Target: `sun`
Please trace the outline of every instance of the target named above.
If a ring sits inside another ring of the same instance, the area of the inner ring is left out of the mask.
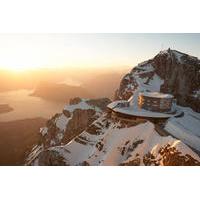
[[[39,62],[41,61],[37,59],[34,59],[31,57],[24,54],[24,56],[13,56],[12,59],[7,58],[5,61],[6,62],[1,63],[1,68],[2,68],[9,71],[18,72],[22,72],[37,69],[42,67],[43,63]]]
[[[37,69],[40,67],[38,66],[25,65],[21,64],[17,65],[18,64],[12,64],[14,65],[9,65],[2,67],[3,69],[8,71],[17,72],[18,73],[32,70]]]
[[[24,66],[20,66],[15,65],[11,66],[6,66],[3,68],[9,71],[18,72],[23,72],[29,69],[31,68],[29,68]]]
[[[3,56],[0,59],[0,67],[10,71],[18,72],[22,72],[38,68],[46,65],[46,61],[43,57],[41,52],[37,52],[36,50],[28,48],[12,48],[8,50],[6,51],[8,52],[4,52]]]

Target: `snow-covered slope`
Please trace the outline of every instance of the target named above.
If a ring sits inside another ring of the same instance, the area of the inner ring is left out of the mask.
[[[126,127],[119,122],[114,122],[106,118],[105,114],[98,119],[86,130],[66,145],[52,147],[44,151],[36,158],[32,164],[47,165],[53,165],[57,163],[57,157],[62,161],[58,164],[71,165],[200,165],[200,157],[187,146],[179,140],[175,139],[170,136],[162,137],[156,131],[154,125],[150,122],[142,123],[135,126]],[[51,152],[51,156],[49,156]]]
[[[184,107],[180,108],[184,111],[184,116],[177,118],[173,117],[168,120],[165,126],[165,130],[166,130],[175,137],[180,139],[185,143],[200,152],[200,113],[197,113],[193,111],[189,108],[182,108]]]

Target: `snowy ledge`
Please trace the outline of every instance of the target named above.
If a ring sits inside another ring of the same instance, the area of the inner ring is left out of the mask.
[[[113,110],[114,112],[123,114],[131,116],[139,117],[156,118],[168,118],[178,116],[182,114],[182,111],[178,110],[174,111],[176,112],[170,113],[163,113],[147,111],[143,109],[138,110],[131,108],[114,108]]]

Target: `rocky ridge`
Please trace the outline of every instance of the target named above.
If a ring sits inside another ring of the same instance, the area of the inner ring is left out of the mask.
[[[51,119],[47,121],[46,126],[41,128],[40,132],[43,138],[37,148],[36,146],[31,154],[30,158],[27,159],[31,161],[33,156],[44,150],[48,149],[50,147],[66,144],[69,142],[87,128],[93,121],[97,119],[106,108],[106,105],[111,102],[108,98],[94,99],[82,99],[77,97],[70,100],[68,105],[65,106],[62,113],[58,113],[54,115]]]

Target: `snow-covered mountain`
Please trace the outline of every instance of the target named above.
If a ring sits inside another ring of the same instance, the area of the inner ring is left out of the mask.
[[[76,98],[71,100],[70,105],[66,105],[62,112],[56,115],[48,121],[46,127],[41,128],[42,139],[41,143],[34,147],[27,159],[26,164],[31,165],[200,165],[200,112],[200,103],[200,61],[196,58],[177,51],[168,49],[159,53],[154,58],[140,64],[132,69],[122,80],[115,96],[116,99],[128,99],[136,92],[144,90],[165,92],[173,94],[176,98],[180,109],[185,113],[178,117],[172,117],[160,126],[151,122],[146,120],[140,121],[125,121],[121,119],[113,119],[106,110],[106,106],[110,101],[107,99],[99,99],[91,100]]]
[[[169,50],[162,51],[153,58],[137,65],[137,66],[133,68],[131,72],[126,75],[122,80],[119,88],[116,92],[115,99],[129,99],[136,90],[140,89],[144,89],[152,91],[159,91],[165,93],[170,93],[174,95],[177,100],[177,103],[182,106],[187,106],[200,113],[200,60],[197,58],[175,50],[167,49]]]

